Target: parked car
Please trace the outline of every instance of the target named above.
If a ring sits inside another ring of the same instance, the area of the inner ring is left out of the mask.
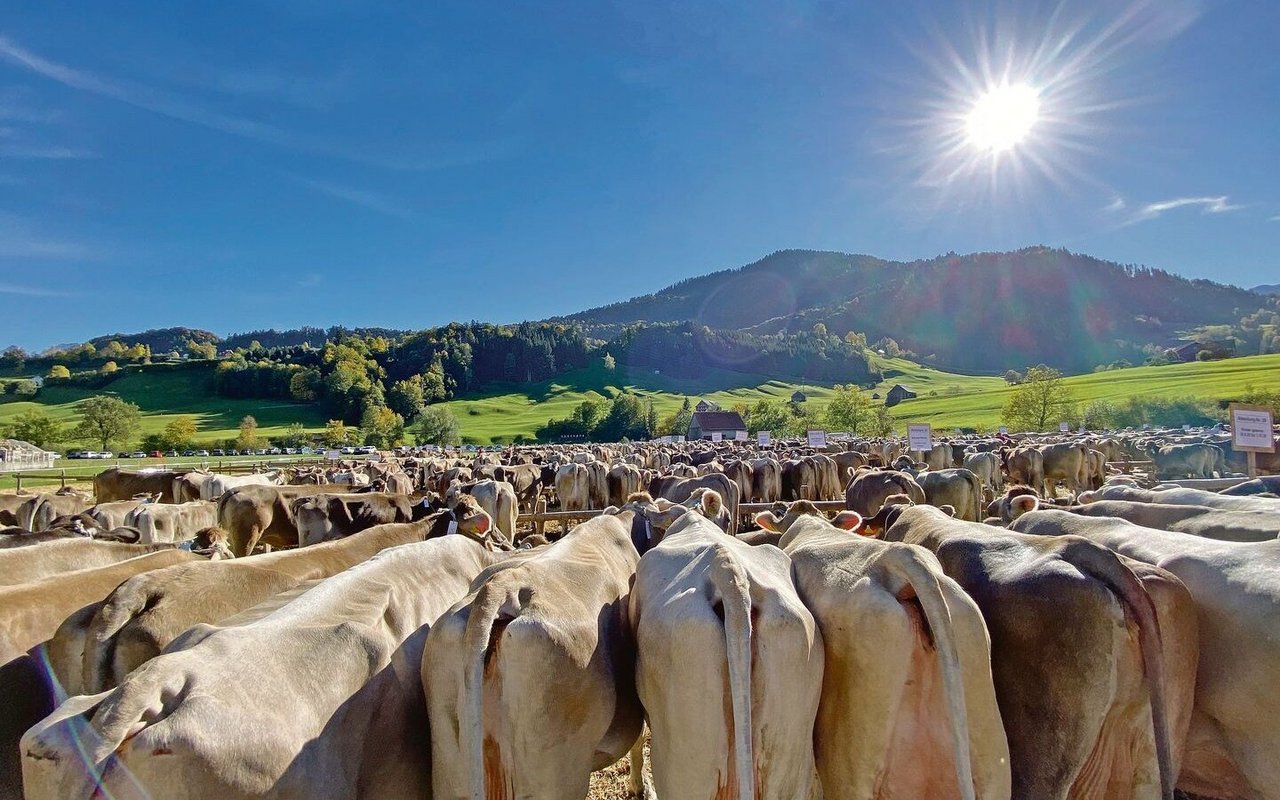
[[[272,455],[278,455],[282,454],[281,448],[277,447],[272,447],[267,450],[267,454]]]
[[[137,451],[130,454],[129,458],[139,459],[143,459],[148,458],[147,453],[141,451]]]
[[[364,454],[374,454],[378,452],[377,447],[370,445],[366,445],[358,448],[357,452]]]
[[[207,450],[204,449],[196,451],[195,455],[199,457],[209,457],[211,453]]]
[[[340,449],[340,453],[345,454],[353,454],[357,451],[354,447],[350,446],[346,446]]]
[[[164,458],[165,454],[161,451],[157,450],[150,453],[150,458]]]
[[[215,449],[210,453],[214,456],[219,457],[227,455],[227,453],[222,449]]]

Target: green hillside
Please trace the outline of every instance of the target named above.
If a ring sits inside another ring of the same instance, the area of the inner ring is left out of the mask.
[[[260,435],[271,436],[282,434],[289,423],[301,422],[309,428],[321,429],[325,421],[324,415],[313,405],[274,400],[231,399],[215,396],[207,391],[207,372],[156,368],[126,375],[99,390],[51,385],[41,390],[34,402],[5,395],[0,403],[0,427],[9,424],[16,415],[31,408],[39,408],[68,423],[78,422],[77,402],[97,394],[115,394],[138,405],[143,414],[140,435],[159,432],[175,417],[185,415],[197,416],[200,442],[210,443],[236,437],[241,418],[251,414],[258,421]]]
[[[1199,362],[1150,367],[1141,367],[1067,377],[1064,382],[1071,389],[1076,400],[1082,404],[1095,400],[1122,401],[1130,397],[1169,397],[1192,396],[1209,400],[1232,399],[1250,387],[1280,392],[1280,355],[1273,354],[1209,362]],[[940,429],[971,427],[981,430],[994,430],[1000,423],[1001,410],[1012,388],[997,380],[995,384],[975,388],[954,396],[930,396],[924,391],[918,399],[903,402],[894,408],[894,417],[905,422],[928,422]]]
[[[680,381],[652,375],[609,373],[600,367],[572,372],[550,383],[516,388],[483,397],[453,401],[447,404],[458,417],[464,437],[479,444],[508,439],[518,434],[531,435],[534,428],[552,418],[566,417],[583,400],[611,397],[625,388],[653,400],[660,416],[677,408],[684,396],[709,399],[727,408],[738,402],[754,403],[757,399],[788,399],[797,388],[804,391],[813,405],[823,407],[830,396],[830,387],[770,380],[763,376],[726,372],[711,374],[698,381]],[[1065,381],[1082,404],[1096,399],[1123,400],[1132,396],[1194,396],[1211,400],[1231,398],[1249,387],[1280,391],[1280,354],[1213,362],[1137,368],[1069,377]],[[943,372],[899,359],[881,359],[886,379],[873,390],[883,396],[888,387],[901,382],[920,396],[894,407],[894,417],[903,422],[929,422],[941,429],[965,427],[994,431],[1000,423],[1000,413],[1011,389],[1002,378],[969,376]]]
[[[445,404],[457,415],[465,440],[478,444],[508,441],[520,434],[531,438],[535,429],[550,419],[566,417],[583,400],[608,398],[626,390],[653,401],[660,416],[677,409],[684,397],[709,399],[727,408],[739,402],[752,403],[762,398],[786,400],[799,388],[820,409],[831,395],[830,387],[773,380],[769,376],[713,370],[694,380],[675,379],[652,371],[605,370],[597,361],[593,366],[569,372],[542,383],[499,385],[491,391]],[[199,441],[211,444],[235,436],[241,417],[253,414],[265,436],[279,435],[291,422],[300,422],[310,430],[322,429],[326,416],[317,405],[277,401],[229,399],[209,395],[202,371],[158,369],[127,375],[98,391],[54,386],[44,389],[33,403],[5,396],[0,404],[0,427],[28,408],[39,407],[68,422],[77,420],[76,403],[93,394],[112,392],[139,405],[144,414],[141,434],[159,432],[174,416],[188,414],[199,418]],[[1139,368],[1069,377],[1066,381],[1080,402],[1102,399],[1121,401],[1132,396],[1195,396],[1212,400],[1236,397],[1248,387],[1280,391],[1280,354],[1219,361]],[[1000,423],[1000,412],[1011,388],[1000,378],[949,374],[901,359],[879,360],[886,379],[872,390],[882,395],[894,383],[902,383],[920,395],[893,408],[897,420],[930,422],[940,429],[960,427],[994,430]]]

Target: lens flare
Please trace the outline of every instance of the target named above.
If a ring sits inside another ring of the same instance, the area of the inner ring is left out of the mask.
[[[970,144],[981,149],[999,152],[1010,149],[1025,140],[1035,126],[1039,118],[1040,107],[1039,94],[1026,84],[994,86],[979,97],[965,118],[967,138]]]

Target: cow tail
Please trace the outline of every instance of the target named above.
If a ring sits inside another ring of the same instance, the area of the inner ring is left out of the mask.
[[[709,576],[719,595],[722,604],[726,642],[727,662],[733,724],[733,759],[737,790],[736,800],[754,800],[755,792],[754,760],[752,746],[753,727],[752,714],[752,601],[747,577],[728,550],[719,548]]]
[[[1176,777],[1172,765],[1172,751],[1165,695],[1165,676],[1161,634],[1154,604],[1138,577],[1110,550],[1093,542],[1075,537],[1064,537],[1060,555],[1078,569],[1106,585],[1132,613],[1137,623],[1139,644],[1149,693],[1154,738],[1163,798],[1172,800]]]
[[[462,759],[467,764],[470,800],[485,800],[489,795],[489,778],[486,768],[483,717],[485,663],[489,654],[490,642],[501,605],[507,593],[491,580],[480,589],[472,606],[465,629],[463,646],[466,656],[464,677],[463,698],[459,708],[459,742]],[[500,762],[493,765],[496,779],[502,780]],[[503,797],[502,789],[494,787],[493,797]]]
[[[954,751],[956,775],[962,800],[975,800],[975,793],[962,665],[952,623],[951,615],[936,574],[924,563],[915,548],[894,546],[889,551],[888,566],[898,574],[913,590],[924,614],[939,659]]]
[[[983,484],[980,478],[975,474],[971,473],[972,477],[970,481],[974,499],[973,512],[975,516],[973,521],[978,522],[982,521],[984,514],[984,504]]]
[[[145,583],[140,587],[127,582],[110,594],[95,613],[89,625],[82,655],[82,677],[85,694],[94,694],[108,690],[115,685],[112,668],[118,637],[125,626],[143,612],[147,606],[156,600],[150,584]]]

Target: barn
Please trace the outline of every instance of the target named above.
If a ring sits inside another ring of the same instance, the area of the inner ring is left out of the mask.
[[[909,388],[901,384],[896,384],[887,391],[884,404],[887,408],[896,405],[904,400],[917,398],[917,394]]]
[[[719,433],[724,440],[733,440],[740,431],[745,436],[748,427],[738,412],[706,411],[692,414],[687,440],[712,439],[714,433]]]

